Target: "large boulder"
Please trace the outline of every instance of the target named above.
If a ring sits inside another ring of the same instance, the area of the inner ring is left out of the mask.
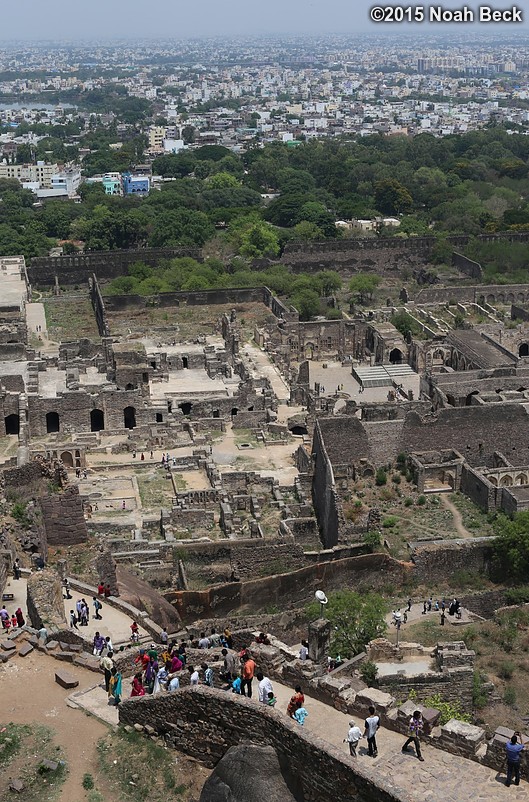
[[[277,754],[273,747],[247,744],[231,747],[220,761],[203,787],[199,802],[273,802],[303,802],[304,798],[299,782],[286,771],[282,771]]]
[[[44,626],[50,631],[65,628],[67,624],[65,615],[62,588],[60,576],[53,569],[47,569],[30,574],[27,584],[27,610],[30,622],[35,629],[39,629]]]

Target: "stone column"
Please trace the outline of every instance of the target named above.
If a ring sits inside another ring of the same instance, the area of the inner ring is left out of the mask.
[[[309,659],[318,663],[326,659],[328,654],[331,630],[331,626],[328,620],[320,618],[315,621],[310,623],[308,628],[309,652]]]

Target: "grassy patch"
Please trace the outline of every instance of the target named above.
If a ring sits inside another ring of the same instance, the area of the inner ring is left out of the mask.
[[[136,475],[142,505],[144,508],[161,507],[170,508],[173,496],[173,487],[171,482],[165,472],[149,474],[138,468]]]
[[[176,754],[164,746],[154,742],[135,732],[128,734],[121,730],[99,741],[97,748],[98,752],[99,774],[96,784],[110,790],[114,799],[118,799],[122,802],[165,802],[169,799],[184,802],[194,797],[190,792],[189,775],[182,770],[182,760],[179,754],[177,763]]]
[[[49,338],[55,341],[67,341],[84,337],[92,339],[99,339],[99,334],[94,313],[88,297],[76,296],[44,300],[44,306]]]
[[[0,726],[0,759],[4,768],[0,775],[0,799],[5,800],[14,795],[8,791],[11,779],[18,778],[24,783],[23,799],[27,802],[55,802],[59,797],[62,785],[67,775],[67,770],[61,748],[53,743],[53,731],[42,725],[20,725],[9,723]],[[58,765],[55,770],[48,769],[44,763],[47,759]]]

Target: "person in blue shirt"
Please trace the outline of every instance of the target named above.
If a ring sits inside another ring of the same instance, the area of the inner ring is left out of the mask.
[[[515,732],[506,746],[507,762],[507,771],[506,786],[510,787],[512,777],[514,773],[514,784],[519,786],[520,780],[520,758],[522,750],[525,748],[525,744],[522,740],[520,732]]]

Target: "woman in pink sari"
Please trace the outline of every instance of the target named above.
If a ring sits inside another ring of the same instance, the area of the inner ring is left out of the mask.
[[[175,673],[181,670],[181,669],[183,665],[182,661],[180,660],[177,653],[174,653],[171,659],[170,673]]]

